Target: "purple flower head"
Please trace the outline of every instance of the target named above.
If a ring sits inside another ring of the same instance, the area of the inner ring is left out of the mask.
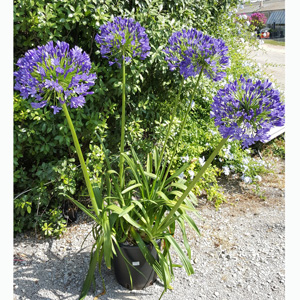
[[[109,59],[109,65],[112,65],[116,63],[121,68],[121,63],[124,57],[126,62],[130,62],[133,57],[138,57],[143,60],[150,54],[149,40],[144,28],[137,22],[135,23],[133,19],[128,19],[119,17],[115,17],[113,21],[103,25],[99,29],[99,34],[96,35],[95,40],[99,44],[100,50],[101,55],[105,58]]]
[[[59,113],[61,104],[65,103],[72,108],[82,107],[85,102],[84,97],[92,92],[87,92],[89,88],[95,84],[96,74],[90,74],[91,66],[91,62],[89,56],[78,47],[76,45],[73,49],[69,49],[69,44],[57,41],[56,47],[51,40],[46,45],[27,51],[24,57],[18,60],[17,65],[20,68],[14,74],[16,80],[15,89],[20,91],[21,96],[25,99],[29,98],[36,100],[30,104],[34,108],[40,108],[44,107],[48,104],[53,110],[54,114]]]
[[[242,140],[243,149],[258,141],[266,141],[269,137],[269,131],[272,127],[279,126],[283,126],[285,122],[285,106],[280,100],[279,91],[272,89],[272,83],[267,80],[264,82],[259,81],[254,82],[250,79],[246,80],[242,75],[239,80],[229,83],[214,96],[214,101],[211,105],[211,117],[214,118],[215,125],[219,127],[219,131],[224,138],[230,137],[231,139]]]
[[[227,56],[228,48],[222,39],[216,39],[207,35],[205,35],[200,31],[193,28],[188,30],[182,29],[182,31],[174,32],[168,41],[170,45],[164,49],[165,57],[171,71],[175,70],[178,66],[181,75],[183,75],[185,79],[190,76],[196,76],[203,69],[204,74],[209,78],[215,81],[221,80],[222,78],[226,76],[224,69],[229,66],[229,56]]]

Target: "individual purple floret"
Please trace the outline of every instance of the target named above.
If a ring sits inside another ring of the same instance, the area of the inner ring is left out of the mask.
[[[150,54],[149,40],[144,28],[137,22],[132,19],[128,19],[119,17],[115,17],[113,21],[103,25],[99,29],[99,34],[96,35],[95,40],[100,46],[100,52],[103,57],[109,59],[109,65],[117,64],[120,68],[124,57],[126,62],[130,62],[133,57],[138,57],[143,60]]]
[[[224,78],[226,74],[223,70],[229,66],[229,56],[227,56],[228,48],[222,39],[217,39],[204,34],[200,31],[192,28],[188,30],[182,29],[182,31],[174,32],[168,41],[169,45],[163,51],[166,55],[165,59],[168,63],[170,70],[173,71],[178,67],[181,75],[183,75],[185,79],[190,76],[195,76],[200,73],[201,69],[204,68],[203,71],[208,78],[218,81]]]
[[[211,117],[214,118],[215,124],[218,128],[223,138],[231,137],[230,138],[243,141],[241,145],[245,148],[258,141],[265,142],[269,137],[269,131],[272,127],[279,126],[283,126],[285,122],[285,106],[280,100],[280,96],[279,91],[272,89],[272,83],[267,80],[264,82],[259,81],[254,82],[250,79],[246,80],[242,75],[239,80],[229,83],[214,96],[214,101],[211,105]]]
[[[48,104],[53,110],[54,115],[61,110],[61,104],[65,103],[72,108],[82,107],[85,102],[85,96],[94,92],[88,92],[89,88],[95,84],[96,74],[90,74],[91,66],[91,62],[89,56],[80,48],[76,46],[72,49],[69,49],[69,43],[58,41],[55,47],[51,40],[46,45],[35,48],[26,52],[24,57],[20,58],[16,65],[20,68],[14,74],[16,80],[15,89],[20,91],[21,96],[25,99],[30,98],[36,100],[30,104],[35,108],[42,108]]]

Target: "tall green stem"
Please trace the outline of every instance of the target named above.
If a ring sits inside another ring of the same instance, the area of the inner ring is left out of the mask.
[[[189,193],[195,185],[197,183],[208,167],[224,145],[227,142],[228,138],[223,138],[220,142],[219,144],[210,156],[204,165],[194,178],[192,182],[189,185],[181,196],[178,200],[175,206],[173,207],[160,227],[160,228],[165,226],[163,225],[168,223],[168,222],[172,217],[178,209]]]
[[[81,166],[86,184],[93,208],[97,216],[99,216],[98,206],[97,205],[94,193],[92,187],[87,170],[83,156],[75,130],[73,124],[66,105],[65,102],[62,106],[65,115],[70,129],[76,150]]]
[[[179,134],[177,138],[175,146],[173,150],[169,164],[162,183],[161,188],[163,187],[171,167],[172,163],[172,162],[177,151],[177,148],[183,132],[183,130],[185,126],[189,112],[191,108],[193,100],[201,78],[203,72],[203,68],[202,68],[199,75],[193,91],[191,97],[189,104],[187,109],[182,123],[180,129]]]
[[[120,186],[122,190],[124,186],[124,180],[123,176],[124,168],[124,158],[121,154],[122,153],[124,153],[125,137],[125,109],[126,91],[125,86],[126,80],[125,61],[125,53],[123,53],[122,73],[122,108],[121,127],[121,137],[120,152],[120,170],[119,174],[120,180]]]

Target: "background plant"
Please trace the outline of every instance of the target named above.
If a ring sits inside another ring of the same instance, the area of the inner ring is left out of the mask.
[[[258,12],[251,14],[250,19],[251,25],[255,27],[257,31],[258,30],[261,30],[265,25],[267,20],[266,16],[262,13]]]

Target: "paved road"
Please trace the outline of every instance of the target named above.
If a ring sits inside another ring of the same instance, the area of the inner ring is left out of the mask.
[[[283,90],[285,89],[285,46],[272,45],[268,44],[263,44],[262,49],[254,52],[253,50],[252,54],[252,58],[256,60],[259,63],[266,66],[266,72],[273,75],[277,81],[278,85],[279,88]]]

